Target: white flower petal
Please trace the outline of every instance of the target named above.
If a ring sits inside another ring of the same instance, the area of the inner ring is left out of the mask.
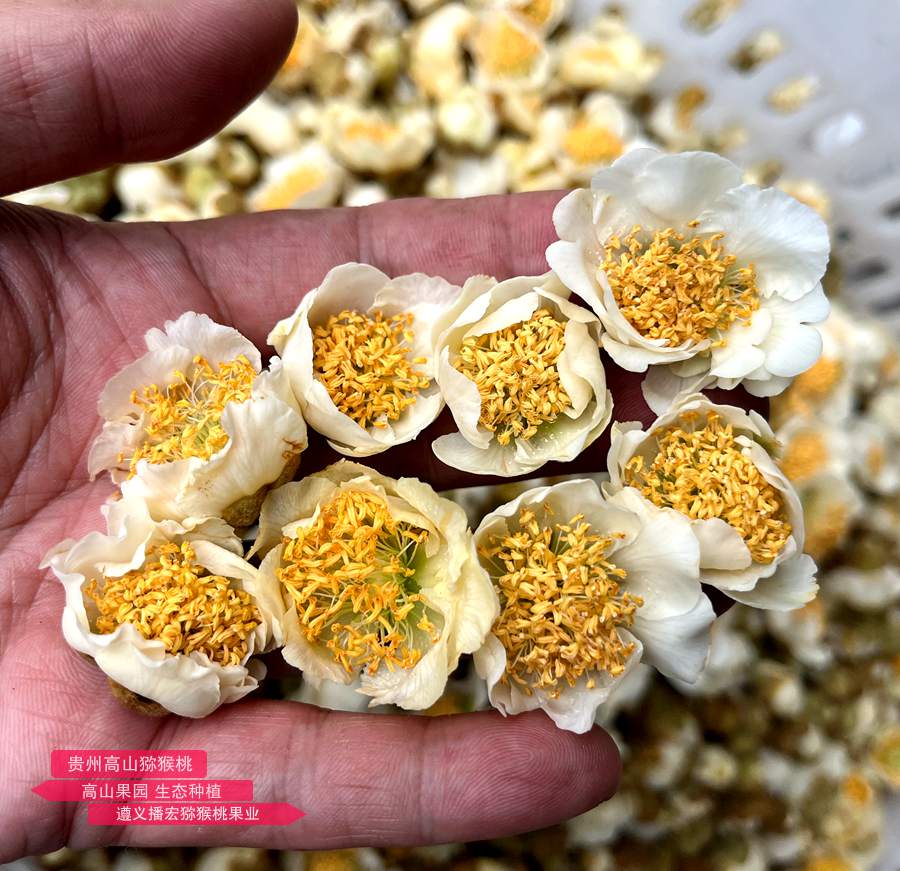
[[[161,351],[176,347],[188,348],[195,354],[200,354],[212,363],[222,362],[234,359],[242,355],[246,357],[256,371],[261,370],[261,356],[255,346],[235,329],[216,323],[206,315],[193,312],[186,312],[174,321],[166,321],[163,330],[152,328],[145,335],[145,342],[149,351]]]
[[[810,368],[820,356],[822,348],[822,338],[820,332],[813,327],[802,324],[776,323],[770,335],[762,346],[765,356],[765,368],[775,376],[792,378]]]
[[[700,564],[703,569],[719,570],[727,572],[749,568],[752,562],[751,554],[738,530],[720,518],[692,521],[692,528],[700,547]]]
[[[741,172],[732,162],[718,155],[706,152],[683,152],[676,155],[663,154],[645,163],[640,173],[636,175],[634,185],[635,195],[642,205],[671,225],[681,225],[695,219],[719,197],[741,183]]]
[[[753,589],[745,591],[727,591],[729,596],[739,602],[757,608],[784,611],[802,607],[815,598],[818,588],[815,563],[809,555],[797,553],[792,559],[781,562],[773,575],[759,582]]]
[[[822,277],[828,260],[829,244],[827,228],[818,213],[783,192],[773,188],[761,189],[753,185],[742,185],[722,194],[711,206],[708,212],[699,217],[702,232],[724,232],[728,251],[736,255],[740,262],[753,264],[756,271],[756,283],[764,296],[780,295],[788,300],[797,300],[816,286]]]
[[[642,616],[640,609],[636,612],[632,632],[643,644],[643,658],[646,663],[652,665],[665,675],[690,683],[697,680],[706,662],[710,645],[710,628],[715,618],[715,613],[707,597],[701,592],[692,607],[684,613],[656,619],[648,619]]]

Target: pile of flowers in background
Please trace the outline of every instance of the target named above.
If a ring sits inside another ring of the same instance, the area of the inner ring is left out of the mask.
[[[612,801],[562,826],[516,839],[424,849],[301,855],[248,849],[60,852],[40,859],[48,868],[119,869],[202,867],[206,869],[506,868],[665,869],[732,871],[780,867],[810,871],[854,871],[872,866],[882,846],[883,794],[900,788],[900,449],[900,344],[876,325],[840,309],[839,278],[832,274],[829,289],[838,303],[823,326],[824,356],[772,402],[771,424],[786,447],[780,467],[800,492],[806,529],[806,548],[819,565],[819,598],[797,612],[763,612],[737,605],[716,623],[709,665],[700,683],[691,687],[642,666],[630,672],[605,717],[625,756],[623,787]],[[567,28],[564,2],[494,4],[374,1],[357,5],[302,3],[300,34],[290,58],[269,91],[211,141],[165,163],[121,168],[27,192],[14,198],[77,213],[122,219],[186,219],[274,208],[363,204],[405,195],[462,196],[583,185],[598,168],[647,141],[673,149],[728,146],[728,136],[703,137],[691,122],[703,95],[689,92],[655,106],[644,93],[660,62],[613,14],[576,33]],[[486,692],[471,663],[465,662],[429,713],[438,714],[484,707]],[[473,526],[488,512],[534,486],[557,482],[544,479],[446,494],[464,506]],[[332,707],[362,709],[367,699],[328,684],[319,690],[294,679],[266,686],[269,693]],[[780,180],[779,184],[827,217],[828,196],[809,180]],[[751,64],[770,49],[763,42],[741,62]],[[756,167],[747,178],[769,181],[769,167]]]

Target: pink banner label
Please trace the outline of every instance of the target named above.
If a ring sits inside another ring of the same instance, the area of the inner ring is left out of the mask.
[[[146,802],[171,801],[215,802],[224,801],[251,801],[253,797],[253,784],[251,780],[114,780],[102,779],[98,781],[84,780],[47,780],[32,789],[34,793],[50,801]]]
[[[83,750],[53,750],[51,754],[51,775],[55,778],[113,778],[124,779],[153,777],[160,778],[205,778],[207,769],[206,751],[198,750],[174,751]]]
[[[253,803],[235,804],[211,803],[191,804],[134,803],[130,804],[89,804],[88,809],[88,823],[94,825],[288,825],[303,817],[304,813],[292,805],[285,803]]]

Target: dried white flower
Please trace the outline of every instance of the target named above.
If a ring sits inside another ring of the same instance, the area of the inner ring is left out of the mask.
[[[603,347],[622,368],[640,373],[651,367],[643,386],[648,404],[659,414],[677,395],[713,384],[728,390],[741,383],[754,395],[767,396],[781,392],[796,375],[813,365],[821,352],[821,334],[809,324],[824,320],[830,307],[820,284],[830,247],[825,224],[815,212],[780,191],[742,184],[739,168],[723,158],[701,151],[667,156],[652,149],[636,149],[594,175],[591,190],[573,191],[556,206],[553,219],[561,239],[548,247],[547,260],[563,282],[595,310],[604,324]]]
[[[144,337],[148,352],[109,380],[97,405],[104,424],[89,453],[88,466],[92,477],[107,469],[116,483],[132,478],[156,518],[179,519],[190,516],[221,516],[237,527],[254,521],[266,487],[282,477],[287,481],[296,469],[307,443],[305,426],[278,357],[273,358],[268,369],[262,371],[259,351],[235,329],[214,323],[207,315],[187,312],[161,329],[150,329]]]
[[[561,40],[555,51],[560,79],[564,84],[577,88],[605,90],[629,98],[641,92],[659,70],[661,59],[658,53],[649,51],[638,38],[616,16],[601,16],[594,21],[588,31],[576,30]]]
[[[383,175],[412,169],[420,165],[433,146],[435,137],[435,125],[430,110],[423,106],[400,107],[391,112],[377,108],[364,108],[345,101],[335,101],[326,107],[323,120],[323,140],[333,155],[348,168],[358,172],[370,172]]]
[[[519,16],[501,7],[489,7],[483,11],[471,33],[468,44],[475,61],[474,82],[478,87],[487,91],[499,93],[529,91],[541,88],[547,81],[550,73],[550,59],[543,36]]]
[[[264,163],[263,178],[248,195],[248,203],[252,211],[262,211],[298,208],[320,208],[332,206],[338,201],[344,181],[345,171],[319,142],[310,142],[295,151],[284,154]]]
[[[531,473],[550,460],[568,461],[575,458],[603,432],[611,417],[612,403],[597,345],[597,320],[589,311],[568,301],[568,293],[552,273],[537,277],[517,277],[498,283],[482,276],[468,280],[459,299],[436,326],[437,379],[459,431],[434,440],[433,451],[442,462],[466,472],[507,476]]]
[[[392,279],[368,264],[349,263],[331,269],[318,287],[305,295],[293,315],[277,323],[267,339],[283,357],[283,365],[306,420],[314,429],[327,437],[335,449],[350,456],[368,456],[413,439],[438,416],[444,402],[435,379],[436,367],[431,333],[439,314],[453,303],[461,290],[440,278],[417,273]]]
[[[688,516],[700,544],[701,579],[739,602],[757,607],[780,610],[800,607],[816,596],[815,563],[804,552],[804,519],[799,497],[772,457],[777,445],[774,434],[761,416],[733,406],[717,405],[700,394],[684,397],[644,431],[638,423],[614,424],[608,462],[611,493],[626,488],[635,490],[657,507],[674,509]]]
[[[241,558],[242,546],[230,527],[219,518],[193,518],[154,522],[146,505],[130,484],[124,485],[122,498],[104,505],[108,533],[91,532],[79,541],[62,541],[45,556],[41,567],[50,566],[65,588],[66,604],[61,625],[69,646],[91,657],[117,685],[174,713],[189,717],[205,717],[221,704],[236,701],[256,688],[266,669],[253,655],[266,651],[271,641],[271,621],[256,599],[257,570]]]
[[[389,479],[359,464],[342,461],[314,475],[271,492],[262,509],[259,538],[252,551],[266,554],[260,569],[261,601],[277,618],[274,629],[286,659],[315,684],[324,679],[346,684],[358,680],[359,690],[378,704],[392,703],[408,709],[426,709],[439,698],[461,654],[478,649],[498,612],[497,599],[486,573],[480,567],[463,510],[437,495],[429,486],[411,478]]]
[[[491,577],[500,597],[500,612],[483,647],[475,653],[475,669],[487,682],[491,703],[506,715],[541,708],[559,727],[582,733],[592,727],[598,708],[641,658],[664,673],[690,682],[696,680],[706,660],[714,612],[699,583],[699,547],[687,520],[674,511],[657,511],[631,489],[606,499],[594,481],[580,479],[530,490],[486,516],[474,534],[480,561]]]

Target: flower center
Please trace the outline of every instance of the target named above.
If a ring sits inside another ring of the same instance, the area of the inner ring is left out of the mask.
[[[285,539],[279,580],[295,605],[302,633],[310,643],[324,645],[349,674],[364,668],[373,675],[383,663],[391,670],[412,668],[421,659],[423,647],[439,640],[442,619],[427,603],[414,579],[421,559],[419,548],[429,533],[405,521],[394,521],[386,502],[380,497],[364,491],[344,490],[321,509],[311,525],[299,529],[296,538]]]
[[[648,241],[642,228],[638,224],[624,237],[613,236],[607,242],[601,268],[607,278],[620,312],[641,335],[649,339],[663,339],[669,346],[712,339],[713,348],[726,344],[721,335],[736,321],[747,322],[760,305],[753,266],[737,268],[735,255],[727,255],[720,242],[724,234],[687,238],[672,228],[656,231]]]
[[[849,861],[839,856],[820,856],[809,860],[805,866],[803,871],[853,871],[854,867]]]
[[[900,786],[900,730],[896,727],[889,727],[887,731],[877,738],[873,748],[870,753],[870,758],[881,774],[894,786]]]
[[[648,466],[643,456],[637,455],[628,460],[625,471],[625,483],[640,490],[645,497],[658,506],[675,509],[693,519],[721,518],[740,532],[755,562],[768,564],[774,560],[784,547],[791,532],[791,525],[784,518],[784,505],[780,494],[764,477],[757,467],[736,442],[732,426],[711,410],[702,429],[693,426],[700,414],[690,411],[681,416],[680,422],[654,432],[659,451]]]
[[[604,556],[617,535],[602,536],[594,533],[579,513],[567,523],[540,524],[532,510],[523,508],[518,519],[519,531],[490,537],[487,545],[480,548],[500,597],[501,612],[492,630],[507,651],[507,666],[501,683],[515,682],[528,696],[537,688],[554,698],[560,695],[563,680],[572,687],[585,675],[587,689],[596,686],[596,673],[602,671],[614,676],[621,674],[635,644],[622,642],[617,629],[632,625],[634,612],[644,601],[620,590],[620,583],[627,574]]]
[[[829,454],[825,440],[820,432],[801,432],[794,436],[786,446],[783,458],[780,463],[783,473],[793,482],[799,482],[810,478],[822,469],[827,463]]]
[[[130,622],[145,638],[162,641],[170,654],[204,653],[211,661],[224,665],[240,665],[248,654],[248,638],[259,624],[259,614],[246,591],[232,588],[230,579],[209,573],[194,562],[195,554],[189,542],[178,544],[171,542],[149,548],[144,566],[119,577],[104,577],[100,583],[93,578],[84,590],[96,606],[98,614],[94,622],[96,632],[108,635],[119,626]]]
[[[354,311],[346,310],[329,317],[327,323],[314,329],[313,348],[313,364],[315,377],[324,385],[338,410],[350,417],[362,427],[387,427],[387,422],[399,419],[404,410],[415,403],[418,393],[430,386],[430,379],[413,365],[426,363],[425,357],[410,358],[413,316],[410,312],[385,318],[381,311],[375,311],[371,317]]]
[[[318,167],[309,165],[299,167],[288,173],[280,180],[275,182],[263,192],[258,204],[258,209],[263,211],[289,209],[300,196],[314,189],[324,181],[326,176],[324,171]]]
[[[841,361],[833,358],[821,357],[812,367],[796,376],[791,386],[790,393],[799,399],[801,403],[805,400],[813,402],[824,400],[829,395],[840,380],[843,374],[843,365]]]
[[[347,124],[341,133],[346,139],[353,140],[364,139],[383,144],[397,138],[399,131],[397,125],[376,119],[357,119]]]
[[[826,501],[817,505],[813,499],[805,513],[805,533],[804,550],[820,564],[830,552],[843,541],[849,531],[851,518],[846,504],[838,499],[832,502]]]
[[[482,64],[491,75],[524,77],[531,71],[540,51],[540,44],[536,39],[517,27],[504,16],[481,27],[478,39]]]
[[[140,459],[146,459],[155,465],[191,457],[208,459],[225,446],[229,438],[221,424],[222,413],[229,402],[243,403],[251,397],[253,382],[257,373],[245,356],[241,355],[234,359],[220,364],[215,368],[202,356],[194,356],[191,374],[176,372],[176,381],[161,390],[156,384],[143,388],[141,393],[132,391],[131,402],[142,410],[144,416],[145,440],[129,460],[132,476]]]
[[[529,0],[516,10],[519,14],[527,19],[534,25],[540,27],[548,21],[553,11],[553,5],[552,0]]]
[[[476,383],[481,399],[481,411],[479,422],[494,434],[501,445],[506,445],[514,438],[530,439],[537,433],[540,426],[555,419],[572,404],[560,380],[557,364],[564,347],[565,326],[555,319],[547,309],[538,309],[530,319],[493,332],[464,339],[453,366]]]
[[[593,124],[587,121],[580,121],[574,125],[566,132],[563,142],[563,148],[575,161],[581,164],[590,164],[610,162],[621,154],[624,146],[621,139],[605,127]]]

